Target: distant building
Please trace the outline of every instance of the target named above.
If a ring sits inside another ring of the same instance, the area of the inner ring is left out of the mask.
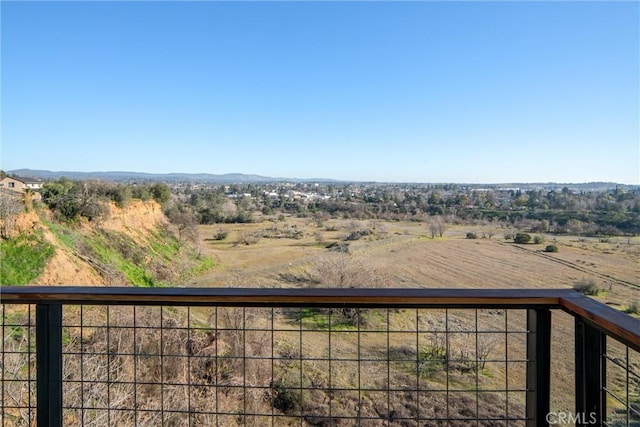
[[[8,176],[0,180],[0,188],[8,189],[14,191],[24,193],[26,189],[37,190],[42,189],[43,182],[39,180],[32,179],[28,179],[14,176]]]
[[[29,179],[13,176],[14,177],[8,176],[0,180],[0,190],[7,190],[12,192],[24,194],[27,189],[31,190],[35,193],[33,199],[38,201],[41,200],[41,194],[38,192],[42,189],[43,181],[33,179]]]

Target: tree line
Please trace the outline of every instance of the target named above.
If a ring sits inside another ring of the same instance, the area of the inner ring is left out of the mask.
[[[442,234],[441,223],[475,224],[489,222],[534,232],[559,233],[600,236],[640,234],[640,187],[631,187],[603,190],[539,189],[526,190],[493,188],[483,189],[452,184],[432,185],[423,184],[329,183],[312,184],[304,183],[282,183],[215,185],[147,183],[117,183],[102,181],[78,181],[63,178],[46,182],[41,190],[43,203],[62,221],[73,221],[82,218],[91,221],[98,221],[109,213],[109,201],[123,207],[132,199],[154,200],[162,205],[167,216],[187,238],[191,238],[196,224],[237,223],[251,222],[262,216],[292,215],[320,219],[327,218],[400,220],[417,221],[429,224],[432,235]]]
[[[41,191],[42,201],[55,215],[58,220],[65,221],[72,221],[84,218],[90,221],[96,221],[109,215],[109,202],[113,202],[120,207],[124,207],[130,200],[137,199],[145,201],[154,200],[165,206],[171,199],[171,192],[168,186],[161,183],[136,185],[128,184],[119,184],[101,181],[76,181],[63,178],[56,181],[45,182]]]
[[[290,214],[303,217],[334,217],[358,219],[410,220],[436,224],[431,232],[438,235],[437,224],[444,217],[449,222],[471,223],[494,222],[536,232],[601,236],[640,234],[640,188],[587,191],[573,191],[565,187],[561,190],[475,189],[452,185],[438,185],[332,184],[317,185],[301,184],[278,185],[269,183],[228,186],[210,186],[206,188],[174,187],[173,192],[182,209],[192,212],[202,224],[229,222],[251,222],[257,212],[267,215]]]

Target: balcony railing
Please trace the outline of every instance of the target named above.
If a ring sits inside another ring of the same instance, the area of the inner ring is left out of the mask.
[[[294,289],[39,287],[1,287],[2,307],[1,391],[2,426],[139,425],[196,426],[445,426],[640,425],[640,321],[570,290],[370,289]]]

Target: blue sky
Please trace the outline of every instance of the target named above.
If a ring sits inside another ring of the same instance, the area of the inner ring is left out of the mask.
[[[7,171],[20,168],[85,171],[251,173],[277,177],[324,178],[371,181],[448,182],[569,182],[610,181],[640,184],[639,2],[24,2],[2,1],[1,8],[2,149],[0,166]]]

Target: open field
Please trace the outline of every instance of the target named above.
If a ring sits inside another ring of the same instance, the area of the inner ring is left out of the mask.
[[[299,286],[312,277],[319,263],[336,252],[326,248],[330,243],[340,241],[355,230],[369,230],[370,233],[348,243],[348,259],[384,278],[373,282],[371,286],[443,288],[570,288],[581,280],[592,280],[607,291],[598,297],[602,301],[621,308],[640,297],[640,238],[612,238],[607,241],[573,236],[546,236],[543,244],[516,245],[504,238],[504,230],[493,230],[492,238],[465,239],[466,232],[473,231],[482,236],[483,227],[450,226],[441,238],[432,239],[426,225],[413,222],[402,222],[327,220],[319,224],[311,219],[287,218],[283,221],[207,226],[200,227],[202,253],[215,258],[216,266],[210,272],[190,282],[191,286]],[[559,253],[544,253],[543,249],[547,243],[557,244]],[[250,235],[259,236],[275,235],[279,238],[259,237],[247,244],[240,242]],[[221,231],[228,233],[224,240],[214,240],[210,237]]]
[[[177,425],[188,425],[182,412],[192,408],[210,412],[196,419],[205,426],[221,420],[224,425],[273,425],[271,415],[279,417],[276,425],[322,425],[328,414],[346,419],[332,425],[355,425],[348,420],[357,410],[367,426],[415,425],[410,420],[418,414],[425,418],[478,416],[496,419],[479,425],[507,426],[502,414],[523,415],[526,383],[525,343],[526,337],[525,309],[498,310],[486,309],[364,310],[355,314],[346,309],[254,308],[87,307],[80,311],[72,306],[65,312],[68,400],[81,408],[87,397],[73,381],[83,376],[73,358],[85,351],[85,366],[111,365],[112,369],[102,369],[93,374],[99,396],[108,396],[124,408],[144,408],[140,414],[132,410],[114,411],[122,425],[157,425],[165,416]],[[508,230],[450,225],[441,237],[432,238],[426,225],[416,222],[357,221],[338,219],[315,220],[289,217],[279,221],[200,226],[200,252],[215,259],[215,268],[183,285],[190,286],[290,287],[311,286],[342,286],[456,288],[571,288],[580,280],[591,280],[605,291],[596,298],[621,309],[640,299],[639,276],[640,240],[616,238],[606,241],[568,236],[545,236],[545,244],[515,245],[503,237]],[[564,312],[552,313],[551,411],[572,411],[574,407],[574,318]],[[608,371],[608,385],[616,390],[624,388],[624,371]],[[157,391],[162,381],[171,383],[161,402],[176,413],[161,415]],[[23,353],[30,336],[16,327],[12,344]],[[69,412],[68,425],[78,425],[82,416],[101,421],[98,413]],[[25,313],[10,309],[2,316],[17,324],[29,322]],[[630,369],[640,370],[637,352],[629,355]],[[27,365],[24,358],[17,357],[13,366],[17,373]],[[559,246],[559,253],[542,252],[548,242]],[[623,357],[625,348],[610,347],[611,356]],[[493,238],[466,239],[468,231]],[[620,403],[610,400],[609,411],[620,410]],[[133,390],[130,384],[132,377],[142,385]],[[109,408],[108,400],[91,403]],[[302,424],[298,412],[310,417]],[[466,421],[455,421],[452,426],[468,425]],[[158,328],[165,326],[158,340]]]
[[[442,237],[432,238],[425,224],[410,222],[327,220],[319,224],[310,219],[286,218],[286,221],[201,227],[202,252],[216,259],[216,268],[189,284],[200,286],[266,286],[283,287],[340,285],[323,279],[321,269],[328,259],[343,256],[372,279],[370,286],[446,288],[571,288],[581,281],[591,281],[604,291],[596,299],[622,310],[640,301],[640,238],[614,238],[606,240],[573,236],[544,235],[544,244],[518,245],[504,238],[511,230],[464,226],[449,226]],[[573,406],[573,318],[565,313],[554,313],[552,340],[554,360],[552,364],[552,410],[570,410]],[[295,229],[297,238],[258,238],[248,244],[242,243],[247,235],[273,235],[276,229],[281,236]],[[325,247],[338,240],[349,244],[347,253],[342,256]],[[493,367],[487,378],[501,379],[507,374],[503,368]],[[354,241],[343,241],[356,230],[371,230],[368,234]],[[560,248],[557,253],[544,253],[543,248],[551,242]],[[515,381],[522,380],[523,371],[511,370],[508,375]],[[229,233],[224,240],[211,240],[210,236],[221,231]],[[470,231],[492,238],[466,239],[466,233]],[[471,317],[460,312],[456,317],[460,322],[470,321]],[[502,322],[498,315],[490,327],[500,327]],[[511,351],[522,348],[523,343],[509,345]],[[524,318],[519,318],[517,328],[525,329]],[[363,286],[360,276],[354,275],[359,282],[355,286]],[[609,402],[612,408],[616,408],[616,402]]]

